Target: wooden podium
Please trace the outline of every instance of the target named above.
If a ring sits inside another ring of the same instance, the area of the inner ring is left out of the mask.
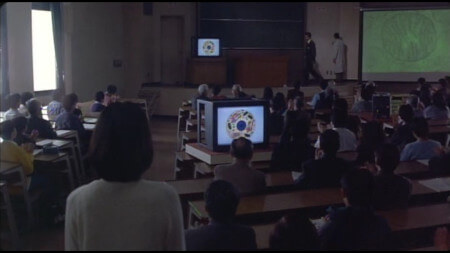
[[[195,84],[200,84],[204,83],[211,84],[225,85],[227,80],[227,72],[226,59],[222,57],[218,58],[192,58],[188,60],[187,68],[188,68],[187,74],[187,78],[188,82]]]
[[[288,66],[289,58],[288,56],[244,56],[244,57],[237,59],[235,63],[235,82],[246,88],[252,88],[269,86],[274,87],[280,87],[287,83]]]

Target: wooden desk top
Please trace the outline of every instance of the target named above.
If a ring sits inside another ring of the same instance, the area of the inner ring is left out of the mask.
[[[183,180],[165,181],[170,185],[175,188],[175,189],[179,195],[203,195],[203,194],[207,187],[213,180],[213,178],[204,178],[200,179]],[[266,182],[268,187],[289,185],[293,185],[293,180],[291,172],[286,171],[282,172],[266,173]]]
[[[34,156],[34,161],[45,162],[53,162],[63,157],[67,156],[67,153],[63,152],[59,152],[58,154],[46,154],[40,153]]]
[[[326,206],[342,203],[342,198],[340,188],[328,188],[324,189],[305,190],[271,194],[242,197],[237,210],[236,215],[255,214],[262,214],[270,212],[301,209],[306,208]],[[412,180],[412,190],[411,195],[416,196],[426,194],[438,193],[436,191],[422,185],[417,180]],[[204,210],[205,202],[200,200],[198,201],[190,201],[189,204],[195,211],[198,216],[204,218],[208,217]]]
[[[185,152],[190,155],[204,162],[209,165],[224,164],[231,163],[233,160],[229,152],[214,152],[205,148],[202,144],[198,143],[189,143],[185,145],[186,150]],[[269,144],[268,148],[264,149],[255,149],[252,160],[253,162],[266,161],[270,161],[272,153],[272,146]]]
[[[397,232],[415,229],[446,225],[450,224],[450,203],[445,203],[436,205],[418,207],[414,207],[402,210],[396,210],[381,212],[377,212],[387,220],[393,232]],[[270,224],[258,225],[252,226],[255,231],[257,246],[258,249],[269,249],[269,237],[276,223],[272,223]]]
[[[62,148],[66,146],[69,146],[72,142],[68,140],[49,139],[40,139],[37,143],[36,141],[36,146],[44,146],[50,144],[52,144],[60,148]]]
[[[416,161],[406,161],[404,162],[400,162],[399,165],[394,172],[394,173],[399,175],[410,174],[425,172],[429,171],[429,167]]]
[[[60,138],[65,138],[74,137],[76,135],[76,131],[74,130],[56,130],[57,137]]]

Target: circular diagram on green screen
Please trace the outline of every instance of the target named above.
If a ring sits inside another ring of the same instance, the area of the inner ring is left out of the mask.
[[[213,42],[209,40],[208,40],[204,42],[202,48],[203,52],[207,55],[211,55],[214,54],[215,50],[215,46],[214,42]]]
[[[416,13],[403,13],[401,14],[395,15],[385,20],[383,24],[384,29],[381,33],[383,49],[396,60],[412,62],[421,60],[427,57],[435,50],[437,42],[437,36],[433,21],[423,15]]]
[[[253,133],[254,133],[255,127],[255,120],[253,115],[249,112],[245,110],[239,110],[234,112],[228,117],[227,122],[227,132],[230,138],[235,139],[241,137],[250,138]]]

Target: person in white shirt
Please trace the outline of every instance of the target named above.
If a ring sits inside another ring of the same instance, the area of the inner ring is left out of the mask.
[[[347,118],[346,112],[339,110],[333,110],[331,118],[332,122],[331,123],[330,128],[338,132],[340,139],[340,146],[338,152],[349,151],[355,151],[357,147],[357,140],[355,135],[353,132],[346,128],[347,122],[346,124]],[[316,148],[320,148],[320,135],[314,146]],[[324,130],[320,124],[318,124],[318,128],[319,132],[323,132]]]
[[[336,83],[341,83],[343,79],[344,72],[345,58],[345,45],[342,40],[342,39],[339,34],[340,33],[334,33],[333,37],[335,39],[332,44],[333,48],[333,56],[334,70],[336,77]]]
[[[185,250],[185,243],[182,212],[179,198],[177,192],[170,186],[164,182],[158,182],[141,179],[142,174],[152,165],[153,151],[148,119],[138,104],[128,103],[113,103],[104,110],[97,123],[96,131],[94,131],[90,153],[90,159],[100,179],[78,188],[68,196],[65,219],[65,250],[97,251],[101,250],[128,251],[180,251]],[[124,134],[119,137],[117,133]]]
[[[12,94],[10,94],[7,99],[7,101],[9,105],[9,110],[6,111],[4,116],[5,118],[5,120],[11,120],[17,117],[24,116],[25,118],[25,114],[19,113],[21,112],[17,109],[20,107],[21,99],[21,98],[20,94],[16,93]]]

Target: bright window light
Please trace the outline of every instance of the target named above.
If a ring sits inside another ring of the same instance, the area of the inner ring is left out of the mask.
[[[32,40],[33,62],[33,71],[34,91],[52,90],[56,89],[56,60],[55,53],[53,29],[51,12],[43,10],[32,10]]]

